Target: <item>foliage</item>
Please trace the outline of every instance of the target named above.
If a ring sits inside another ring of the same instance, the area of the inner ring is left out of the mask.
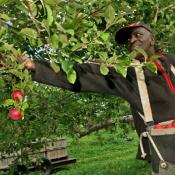
[[[30,73],[25,69],[23,62],[16,62],[15,58],[25,54],[37,60],[49,60],[53,69],[58,72],[62,69],[66,72],[69,82],[74,83],[76,79],[76,73],[73,69],[73,63],[91,62],[95,61],[101,63],[100,70],[104,76],[109,72],[107,65],[114,66],[114,68],[124,76],[126,75],[126,69],[130,64],[134,55],[133,53],[129,55],[128,51],[122,46],[115,45],[115,30],[127,23],[138,21],[143,21],[151,25],[158,40],[157,45],[157,49],[162,49],[167,52],[175,52],[174,35],[175,30],[174,19],[175,2],[171,0],[125,0],[100,0],[61,0],[0,0],[0,100],[1,123],[0,132],[0,150],[5,153],[11,153],[25,147],[26,144],[37,138],[61,136],[64,133],[74,133],[77,128],[89,128],[88,120],[94,123],[104,120],[106,116],[116,121],[118,116],[122,115],[126,112],[129,113],[127,104],[120,99],[103,95],[101,96],[89,94],[72,94],[66,91],[46,86],[36,84],[31,81]],[[24,120],[14,122],[8,118],[8,110],[14,106],[22,110],[24,114]],[[19,89],[28,95],[28,101],[23,101],[17,102],[11,99],[11,94],[14,89]]]

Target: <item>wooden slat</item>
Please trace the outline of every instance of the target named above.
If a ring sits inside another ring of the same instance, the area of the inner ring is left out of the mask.
[[[47,150],[46,155],[47,158],[50,159],[55,159],[63,157],[65,157],[69,154],[67,154],[67,149],[63,148],[65,149],[59,149],[51,150]]]
[[[175,128],[164,128],[162,129],[151,129],[150,132],[151,135],[154,136],[168,135],[172,135],[175,134]]]
[[[46,146],[46,149],[50,149],[61,148],[66,148],[67,147],[67,143],[65,139],[59,139],[61,140],[57,140],[49,141]]]

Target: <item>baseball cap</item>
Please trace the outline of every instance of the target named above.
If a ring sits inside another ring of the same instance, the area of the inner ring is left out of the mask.
[[[126,44],[129,36],[132,29],[138,27],[142,27],[149,31],[151,34],[152,32],[150,26],[146,24],[139,22],[135,23],[132,23],[125,26],[121,28],[116,32],[115,39],[117,43],[122,44]]]

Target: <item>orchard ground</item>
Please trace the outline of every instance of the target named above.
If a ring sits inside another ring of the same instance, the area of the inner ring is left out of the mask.
[[[78,161],[74,164],[53,172],[53,175],[150,175],[151,173],[150,165],[143,161],[136,160],[135,157],[137,148],[138,140],[136,133],[132,131],[127,136],[122,138],[118,133],[111,132],[107,131],[101,131],[82,138],[77,141],[71,139],[67,142],[69,142],[69,147],[68,152],[70,157],[75,157]],[[29,175],[39,175],[41,174],[36,172]]]

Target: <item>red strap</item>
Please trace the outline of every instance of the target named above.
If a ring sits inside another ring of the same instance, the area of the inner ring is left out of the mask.
[[[155,60],[153,62],[156,66],[159,71],[161,72],[169,87],[174,94],[175,92],[175,88],[170,78],[169,72],[168,74],[167,74],[159,63]]]

